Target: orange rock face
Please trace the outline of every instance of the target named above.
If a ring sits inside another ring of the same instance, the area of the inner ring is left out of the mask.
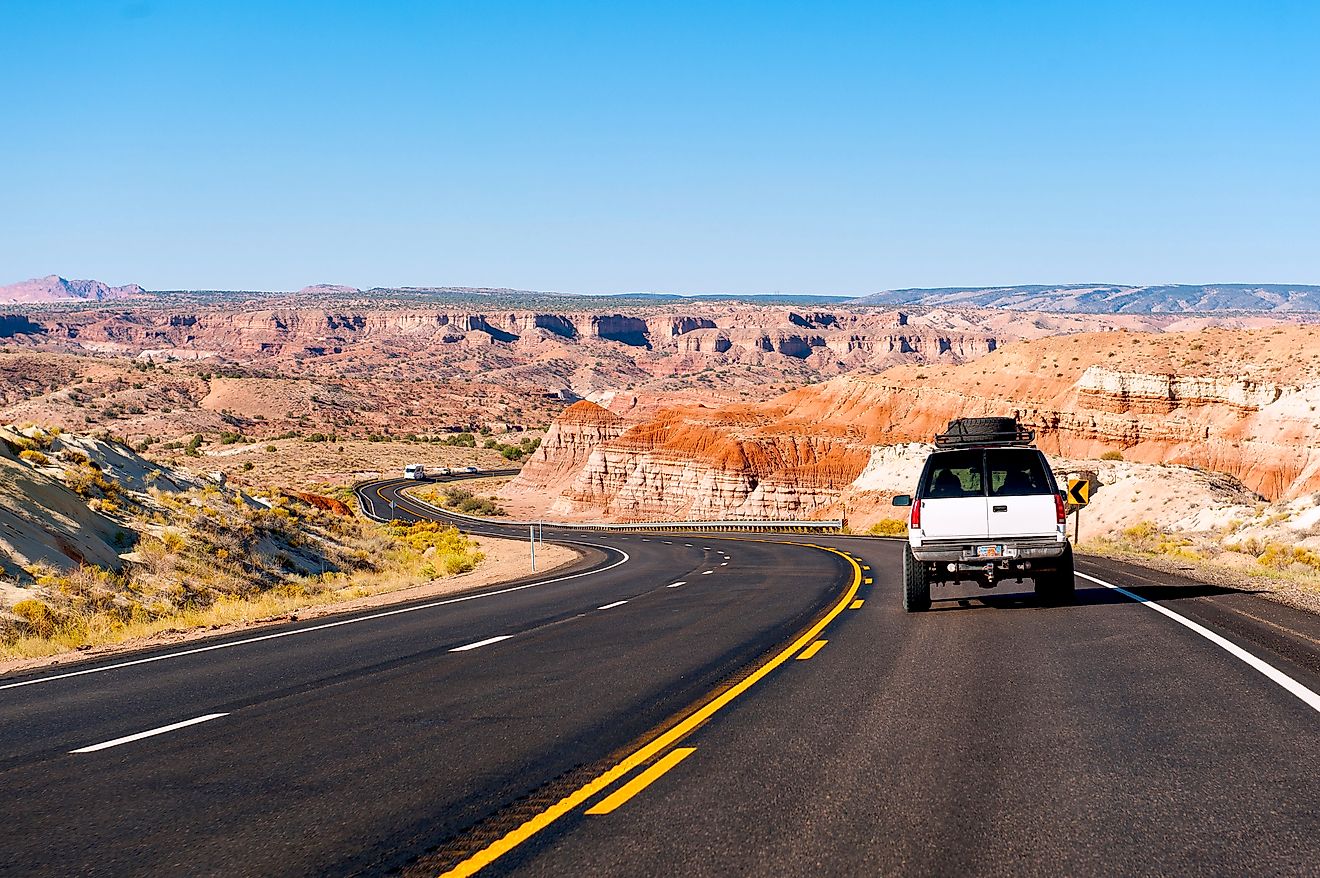
[[[603,515],[621,519],[826,517],[835,514],[877,447],[928,440],[954,417],[1014,413],[1038,431],[1038,445],[1049,453],[1078,460],[1118,450],[1131,462],[1184,464],[1230,475],[1268,499],[1293,497],[1320,487],[1320,329],[1302,327],[1153,334],[1118,331],[1054,337],[1011,344],[970,363],[942,367],[900,366],[876,375],[850,375],[796,390],[762,404],[671,407],[626,427],[621,419],[604,428],[586,422],[605,420],[593,409],[563,420],[554,428],[574,441],[542,446],[539,463],[505,489],[508,496],[539,500],[550,512],[574,516]]]

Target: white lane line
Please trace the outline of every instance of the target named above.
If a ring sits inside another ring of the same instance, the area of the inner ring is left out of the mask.
[[[489,638],[473,643],[451,649],[450,652],[461,652],[475,649],[509,639],[514,635],[502,635]]]
[[[1301,700],[1315,710],[1320,711],[1320,695],[1283,672],[1216,633],[1160,604],[1119,586],[1082,572],[1075,572],[1076,576],[1116,591],[1135,601],[1166,616],[1213,643],[1259,672]]]
[[[674,588],[682,586],[686,584],[686,581],[677,581],[666,586],[666,588]]]
[[[182,657],[264,641],[314,632],[467,601],[483,599],[605,572],[630,561],[628,553],[616,548],[623,557],[612,565],[599,569],[520,585],[485,593],[462,596],[415,606],[380,612],[369,615],[243,639],[226,643],[195,648],[93,668],[0,685],[0,690],[23,687],[138,665]],[[574,541],[570,544],[608,549],[612,547],[589,543]]]
[[[685,547],[693,547],[693,544],[684,544]]]
[[[713,573],[715,571],[711,570],[703,571],[704,572],[700,575],[709,575]]]
[[[621,600],[596,608],[599,610],[606,610],[614,608],[628,603],[628,600]]]
[[[722,562],[721,563],[719,566],[727,566],[728,562],[726,561]]]
[[[175,723],[100,743],[68,751],[73,754],[88,753],[106,749],[127,743],[162,734],[229,715],[228,713],[214,713]]]

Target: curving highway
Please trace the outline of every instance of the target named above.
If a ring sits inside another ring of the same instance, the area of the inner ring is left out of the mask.
[[[1080,559],[1077,606],[1038,607],[1027,584],[937,591],[934,612],[907,616],[899,607],[899,542],[840,536],[582,532],[545,526],[545,540],[578,545],[585,555],[570,568],[452,598],[396,605],[0,679],[0,823],[6,830],[0,874],[516,874],[1315,875],[1320,861],[1320,624],[1315,616],[1255,596],[1109,562]],[[400,493],[402,480],[360,486],[363,508],[381,517],[446,517]],[[465,530],[526,538],[526,525],[462,521]]]

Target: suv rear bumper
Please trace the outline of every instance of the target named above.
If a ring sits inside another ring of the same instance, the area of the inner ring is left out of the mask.
[[[983,541],[971,542],[965,539],[951,540],[925,540],[919,545],[911,545],[912,553],[917,560],[929,562],[974,562],[982,564],[1006,560],[1031,560],[1056,558],[1063,555],[1068,545],[1067,541],[1051,538],[1016,538],[998,539],[988,538]],[[1004,550],[1003,555],[987,556],[978,554],[978,547],[987,545],[1002,546]]]

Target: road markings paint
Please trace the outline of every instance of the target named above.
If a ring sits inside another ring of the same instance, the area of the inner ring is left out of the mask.
[[[456,597],[414,606],[384,611],[363,616],[246,638],[230,642],[194,648],[91,668],[0,685],[1,690],[33,685],[193,655],[265,641],[315,632],[473,600],[483,599],[606,572],[630,561],[632,557],[622,550],[613,548],[623,556],[620,560],[604,568],[519,585],[493,591]],[[576,541],[572,544],[609,549],[613,547]]]
[[[473,643],[451,649],[450,652],[459,652],[468,651],[499,642],[512,638],[515,635],[502,635],[489,638]]]
[[[684,544],[685,547],[693,547],[693,544]]]
[[[726,565],[730,562],[725,561],[723,562],[721,562],[719,566],[728,566]]]
[[[1315,710],[1320,711],[1320,695],[1268,663],[1209,629],[1154,601],[1112,583],[1077,571],[1076,576],[1114,590],[1139,603],[1166,616],[1213,643],[1259,672],[1301,700]]]
[[[599,803],[587,810],[585,814],[596,815],[607,814],[612,812],[642,791],[694,752],[696,747],[675,748],[639,775]]]
[[[715,571],[711,570],[706,570],[708,571],[703,571],[701,575],[709,575],[713,573]]]
[[[599,610],[606,610],[620,606],[628,603],[628,600],[621,600],[596,608]]]
[[[849,608],[853,610],[860,609],[864,603],[864,599],[858,599],[853,601]]]
[[[747,691],[811,642],[837,618],[856,596],[861,577],[860,567],[849,558],[854,575],[841,599],[819,620],[790,644],[738,683],[725,690],[648,743],[633,752],[611,768],[443,873],[441,878],[463,878],[474,874],[576,809],[599,793],[669,748],[706,722],[719,711]],[[846,557],[841,551],[819,546],[822,551]],[[766,541],[792,545],[782,541]]]
[[[869,577],[863,579],[863,584],[864,584],[868,585],[873,584],[873,579]]]
[[[130,735],[104,742],[68,751],[73,754],[89,753],[102,750],[198,724],[230,715],[227,713],[214,713],[175,723]]]
[[[797,656],[797,660],[806,660],[810,659],[826,645],[828,641],[822,639],[814,642]]]
[[[666,588],[674,588],[682,586],[686,584],[686,581],[677,581],[666,586]]]
[[[865,572],[869,572],[872,568],[868,565],[862,565],[862,570]]]

